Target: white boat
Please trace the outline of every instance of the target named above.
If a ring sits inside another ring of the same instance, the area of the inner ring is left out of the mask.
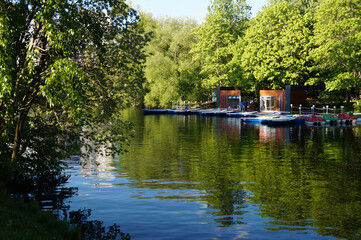
[[[263,116],[259,117],[261,123],[266,124],[287,124],[294,123],[296,119],[297,118],[290,116],[275,115],[271,116]]]
[[[251,112],[227,112],[226,116],[231,117],[246,118],[252,117],[256,117],[259,115],[255,115],[258,113],[255,111]]]
[[[198,111],[198,114],[201,116],[210,116],[214,115],[215,109],[205,109],[207,110],[202,110]]]
[[[219,116],[226,116],[226,115],[229,111],[226,109],[217,109],[213,111],[214,115]]]

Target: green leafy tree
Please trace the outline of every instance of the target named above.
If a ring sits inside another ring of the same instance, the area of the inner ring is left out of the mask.
[[[148,91],[145,96],[145,105],[156,107],[169,107],[173,101],[188,100],[202,100],[204,93],[202,86],[199,84],[200,80],[200,63],[192,63],[190,52],[191,47],[197,42],[191,30],[196,26],[195,20],[187,20],[171,18],[158,19],[154,19],[149,15],[142,16],[146,31],[151,31],[153,35],[152,39],[146,49],[148,56],[146,62],[145,72],[146,82],[146,88]]]
[[[244,45],[243,53],[238,61],[241,62],[244,72],[244,81],[252,81],[254,90],[262,88],[269,89],[283,89],[285,84],[301,85],[305,84],[312,75],[312,62],[309,57],[309,51],[312,47],[310,41],[312,34],[312,28],[314,21],[311,14],[302,15],[299,11],[287,3],[279,3],[273,6],[269,6],[264,9],[263,13],[254,18],[249,29],[248,29],[241,45]]]
[[[134,99],[141,88],[143,79],[140,65],[144,56],[142,51],[146,38],[141,29],[136,26],[140,18],[135,11],[127,6],[124,1],[88,1],[84,0],[74,1],[57,0],[47,1],[34,0],[28,1],[0,1],[0,146],[1,168],[17,167],[34,170],[36,165],[48,165],[68,152],[65,149],[75,145],[75,138],[68,139],[65,135],[78,134],[81,126],[87,124],[87,135],[83,135],[82,139],[89,137],[102,126],[102,133],[95,136],[96,143],[111,139],[115,141],[124,140],[124,135],[110,135],[111,131],[118,130],[122,133],[127,124],[119,122],[119,111]],[[69,140],[74,143],[69,145]]]
[[[291,2],[291,6],[292,5],[298,9],[301,13],[305,13],[304,14],[309,12],[314,13],[316,9],[320,3],[322,1],[316,0],[292,0]]]
[[[282,3],[282,2],[286,3],[290,3],[291,5],[297,9],[303,14],[310,12],[314,12],[319,4],[320,4],[320,1],[318,0],[269,0],[269,4],[271,5],[275,5],[278,3]]]
[[[349,94],[355,91],[358,93],[361,85],[361,33],[361,4],[359,0],[326,0],[317,8],[316,15],[317,22],[315,25],[315,33],[314,42],[318,47],[312,51],[312,55],[318,63],[318,67],[323,71],[323,78],[315,79],[315,82],[321,81],[324,82],[327,91],[344,90]]]
[[[201,73],[206,75],[203,81],[203,85],[208,89],[213,90],[218,86],[226,86],[231,85],[230,74],[232,67],[231,61],[233,57],[233,46],[239,37],[243,36],[250,16],[250,6],[243,0],[213,0],[208,8],[208,13],[203,24],[195,29],[195,34],[199,40],[192,50],[193,58],[194,61],[200,61],[202,65]]]

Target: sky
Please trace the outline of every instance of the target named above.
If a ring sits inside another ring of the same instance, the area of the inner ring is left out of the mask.
[[[207,8],[210,4],[210,0],[127,0],[135,9],[143,11],[152,13],[154,17],[160,17],[164,16],[175,17],[180,17],[185,18],[187,17],[195,19],[199,23],[201,23],[205,17],[207,13]],[[268,0],[245,0],[252,8],[252,17],[255,17],[259,11],[261,11],[263,6],[267,4]]]

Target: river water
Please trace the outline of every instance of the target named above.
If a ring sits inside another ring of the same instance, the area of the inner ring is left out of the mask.
[[[66,200],[71,209],[92,209],[91,219],[101,220],[107,226],[118,224],[122,232],[129,233],[132,239],[305,239],[361,239],[361,127],[335,127],[313,128],[295,125],[283,127],[269,127],[265,125],[245,124],[236,118],[169,115],[144,115],[138,110],[129,110],[124,113],[125,118],[135,123],[135,136],[128,148],[128,152],[113,159],[109,157],[97,157],[98,166],[89,159],[82,161],[90,161],[85,166],[70,162],[66,172],[72,175],[65,187],[78,187],[77,195]]]

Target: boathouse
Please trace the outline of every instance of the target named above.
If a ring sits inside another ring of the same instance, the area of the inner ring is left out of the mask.
[[[237,107],[241,100],[241,90],[236,90],[232,87],[217,87],[217,108],[226,108],[230,107],[233,108],[237,108]]]
[[[306,103],[306,87],[301,86],[286,85],[285,90],[260,90],[260,111],[282,111],[291,112],[291,104],[294,106],[298,106],[302,103],[303,107]]]

